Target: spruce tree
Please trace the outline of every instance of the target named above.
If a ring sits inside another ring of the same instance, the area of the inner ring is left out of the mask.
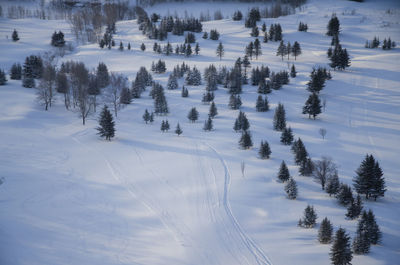
[[[281,131],[283,131],[286,127],[286,121],[284,105],[280,103],[279,103],[275,111],[273,123],[274,130]]]
[[[356,172],[357,176],[353,180],[353,185],[358,194],[365,194],[367,200],[372,196],[375,200],[379,197],[383,197],[386,190],[385,183],[382,170],[379,165],[379,164],[372,155],[367,154],[365,158],[361,163],[359,167]]]
[[[344,206],[347,206],[354,200],[351,187],[346,184],[341,183],[339,189],[338,193],[337,191],[336,197],[338,201],[338,203]]]
[[[188,97],[189,95],[188,89],[184,86],[182,87],[181,96],[184,97]]]
[[[333,244],[331,248],[330,255],[332,264],[335,265],[351,265],[351,261],[353,257],[352,252],[350,245],[350,238],[347,234],[344,228],[339,228],[336,232]]]
[[[216,106],[214,102],[215,101],[212,101],[210,106],[209,113],[209,117],[213,118],[212,119],[217,115],[218,115],[217,107]]]
[[[331,36],[338,35],[340,31],[340,23],[336,15],[334,14],[332,14],[332,16],[329,22],[328,23],[327,28],[328,30],[326,34],[329,36]]]
[[[128,44],[127,49],[130,50],[131,50],[131,45],[129,41]]]
[[[172,73],[169,77],[167,85],[167,89],[170,90],[174,90],[178,88],[178,82],[176,76],[173,74]]]
[[[5,85],[7,81],[6,75],[4,71],[5,70],[0,69],[0,86],[3,85]]]
[[[304,212],[303,218],[301,220],[301,226],[307,228],[312,228],[315,226],[317,218],[317,215],[315,211],[313,206],[308,205],[305,209]]]
[[[291,68],[290,76],[291,78],[295,78],[297,74],[294,64],[293,64]]]
[[[359,194],[358,194],[355,201],[354,199],[353,199],[350,204],[350,205],[347,209],[346,217],[352,220],[358,218],[358,217],[361,213],[363,207],[362,204],[361,198]]]
[[[382,234],[378,225],[376,222],[375,216],[371,209],[369,210],[367,214],[365,210],[362,216],[361,221],[365,222],[366,232],[367,230],[367,235],[371,243],[371,244],[375,245],[380,243],[382,236]]]
[[[16,42],[20,39],[18,35],[18,32],[16,30],[15,28],[12,34],[12,39],[15,43]]]
[[[255,25],[252,29],[251,34],[249,34],[253,37],[258,37],[259,35],[259,30],[257,26]]]
[[[281,56],[283,62],[283,58],[286,54],[287,49],[285,44],[284,44],[283,40],[281,40],[279,46],[278,45],[276,56]]]
[[[300,138],[299,138],[297,142],[296,143],[296,148],[294,152],[295,152],[295,162],[297,165],[301,165],[301,163],[307,159],[308,155],[308,153],[303,143]]]
[[[295,58],[296,61],[297,56],[298,56],[302,53],[300,45],[296,40],[295,43],[294,42],[293,47],[287,52],[290,53],[290,51]]]
[[[271,154],[271,151],[269,145],[267,141],[261,141],[259,152],[259,155],[261,159],[269,159]]]
[[[18,63],[14,63],[11,68],[10,71],[10,79],[15,80],[21,80],[22,76],[22,68],[20,64]]]
[[[305,159],[300,162],[299,173],[302,176],[311,176],[313,172],[314,168],[314,164],[310,157],[306,157]]]
[[[144,43],[142,43],[140,47],[140,49],[144,52],[146,49],[146,47]]]
[[[224,55],[224,48],[222,44],[222,42],[220,42],[217,48],[216,53],[219,58],[220,58],[221,61],[222,59],[222,58]]]
[[[207,120],[205,122],[203,128],[204,131],[211,131],[213,128],[213,122],[210,116],[209,116]]]
[[[256,60],[258,59],[258,55],[259,56],[262,54],[261,45],[258,38],[256,40],[255,38],[254,45],[254,55],[256,56]]]
[[[285,182],[289,180],[290,176],[290,174],[285,162],[286,161],[282,161],[280,167],[278,174],[278,176],[277,177],[280,182]]]
[[[361,255],[369,253],[371,244],[369,239],[367,235],[368,234],[361,230],[360,231],[360,227],[358,227],[356,234],[353,240],[352,247],[354,254]]]
[[[298,193],[297,189],[297,185],[295,181],[292,177],[289,177],[289,178],[284,188],[287,195],[289,199],[293,200],[297,198],[297,193]]]
[[[338,193],[340,185],[338,174],[337,173],[328,177],[327,182],[326,180],[325,191],[330,195],[328,196],[335,195]]]
[[[291,145],[293,141],[293,134],[291,128],[289,127],[290,128],[285,128],[281,135],[280,142],[284,144],[285,145]]]
[[[321,110],[322,108],[320,100],[317,94],[316,93],[312,93],[304,104],[302,113],[304,114],[308,114],[310,119],[312,115],[313,117],[314,121],[316,117],[316,116],[321,113]]]
[[[331,223],[326,216],[322,221],[318,232],[318,238],[319,242],[323,244],[327,244],[331,242],[332,239],[333,227]]]
[[[189,112],[187,116],[189,120],[193,123],[197,120],[198,120],[199,114],[195,107],[193,107]]]
[[[144,120],[146,124],[150,121],[150,114],[146,108],[144,115],[143,113],[143,120]]]
[[[244,131],[239,141],[239,145],[244,149],[248,149],[252,147],[253,145],[252,139],[251,135],[249,131]]]
[[[101,114],[100,115],[99,124],[100,126],[96,128],[98,131],[98,135],[103,138],[110,141],[115,135],[115,124],[113,120],[113,117],[107,106],[105,105],[102,110]]]
[[[176,127],[175,132],[179,137],[183,132],[179,124],[179,122]]]

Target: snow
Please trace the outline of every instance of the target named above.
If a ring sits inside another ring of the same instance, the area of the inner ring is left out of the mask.
[[[315,205],[319,223],[326,215],[337,229],[342,226],[353,238],[358,221],[345,220],[346,209],[340,206],[310,178],[299,176],[289,147],[279,143],[280,134],[272,129],[273,110],[279,102],[284,103],[288,123],[296,137],[301,137],[312,159],[329,156],[338,164],[340,181],[351,184],[357,168],[366,154],[373,154],[383,169],[388,190],[382,200],[364,202],[365,208],[373,210],[383,233],[383,242],[378,246],[372,246],[370,255],[354,257],[352,264],[396,264],[400,256],[400,179],[399,159],[400,127],[400,57],[399,48],[388,51],[364,48],[365,41],[377,36],[382,40],[388,37],[400,44],[399,20],[400,6],[397,1],[367,1],[363,4],[349,1],[310,1],[297,14],[276,19],[265,19],[267,26],[278,21],[282,26],[285,41],[299,41],[303,51],[296,61],[275,56],[278,43],[262,43],[263,55],[251,67],[264,64],[276,72],[295,64],[299,75],[280,90],[268,95],[271,109],[268,113],[255,113],[256,87],[244,86],[242,109],[250,121],[254,145],[251,150],[238,149],[239,134],[231,130],[238,112],[228,109],[229,96],[222,87],[214,93],[219,114],[214,120],[214,130],[210,132],[201,131],[210,106],[200,103],[205,86],[189,87],[189,98],[181,98],[179,90],[165,90],[171,113],[165,117],[156,117],[154,124],[145,125],[141,117],[145,109],[152,110],[153,102],[146,91],[141,99],[121,110],[116,121],[116,138],[110,142],[99,139],[96,132],[98,113],[90,117],[86,125],[82,125],[77,113],[65,111],[61,96],[47,113],[35,100],[35,90],[21,87],[21,82],[12,80],[0,88],[0,178],[4,181],[0,188],[0,204],[3,212],[0,224],[0,264],[329,264],[329,245],[320,245],[317,240],[318,227],[307,230],[296,226],[307,204]],[[116,42],[131,43],[132,51],[100,50],[97,44],[76,44],[76,49],[57,61],[81,60],[92,70],[102,60],[111,71],[123,73],[133,80],[138,69],[160,58],[166,61],[168,73],[152,76],[165,86],[174,66],[183,61],[202,70],[210,64],[232,66],[237,58],[243,56],[244,47],[253,39],[241,21],[225,20],[204,22],[204,30],[219,29],[226,54],[220,61],[214,52],[219,42],[201,39],[202,34],[195,34],[201,48],[200,55],[188,58],[174,55],[169,57],[152,53],[153,41],[142,36],[135,21],[122,21],[117,24]],[[8,70],[14,62],[23,63],[27,55],[48,51],[51,34],[56,30],[63,30],[68,41],[74,41],[67,22],[59,20],[46,21],[35,19],[12,20],[0,18],[0,68]],[[326,51],[331,39],[324,35],[331,13],[336,11],[342,27],[340,40],[351,56],[351,67],[344,71],[332,71],[333,79],[328,81],[320,96],[327,101],[326,111],[315,120],[310,120],[300,111],[309,93],[305,89],[312,67],[327,65]],[[299,197],[293,201],[287,199],[282,184],[275,180],[282,159],[299,186]],[[230,11],[222,4],[171,4],[155,5],[148,10],[181,11],[191,8],[197,12],[218,9]],[[272,151],[271,160],[261,160],[257,156],[260,140],[268,140]],[[186,116],[192,106],[200,112],[200,120],[191,125]],[[168,119],[172,129],[167,134],[159,131],[162,119]],[[21,40],[15,44],[9,38],[14,27],[18,30]],[[309,32],[297,32],[298,21],[308,23]],[[168,35],[172,45],[183,43],[183,37]],[[178,121],[184,132],[179,138],[173,132]],[[328,131],[324,140],[318,133],[320,127]],[[148,49],[143,53],[139,48],[143,41]],[[244,177],[241,171],[242,161],[245,165]]]

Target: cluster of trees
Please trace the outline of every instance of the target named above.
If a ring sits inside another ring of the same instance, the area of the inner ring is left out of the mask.
[[[216,29],[214,29],[210,30],[210,33],[209,33],[205,31],[203,34],[202,38],[204,39],[219,40],[220,34]]]
[[[58,33],[55,31],[52,36],[51,41],[51,45],[57,47],[63,47],[65,44],[64,36],[63,32],[59,31]]]
[[[152,97],[154,101],[154,113],[157,115],[165,115],[169,113],[169,110],[167,101],[165,96],[164,89],[162,85],[156,82],[153,82],[152,88],[150,92],[150,94]]]
[[[277,177],[279,182],[285,183],[284,189],[287,195],[288,199],[292,200],[296,199],[298,195],[298,191],[297,184],[293,177],[291,177],[285,161],[282,161],[279,170]]]
[[[277,56],[281,56],[283,61],[284,56],[288,55],[287,56],[288,60],[291,53],[295,58],[296,61],[297,56],[298,56],[302,53],[300,45],[296,40],[292,46],[289,41],[286,45],[283,41],[281,41],[277,49],[277,53],[276,54]]]
[[[298,31],[302,31],[307,32],[308,30],[308,25],[306,23],[300,22],[299,21],[298,30]]]
[[[189,57],[193,54],[194,54],[198,55],[200,51],[200,47],[198,43],[197,42],[194,48],[194,50],[192,47],[190,43],[185,43],[180,45],[176,45],[175,50],[174,50],[172,46],[168,41],[163,47],[156,42],[155,42],[153,46],[153,50],[155,53],[162,54],[169,56],[175,52],[176,55],[183,55],[187,57]],[[145,48],[141,50],[143,50],[146,48],[144,47]]]
[[[232,18],[234,21],[238,21],[242,20],[243,16],[242,12],[240,10],[236,10],[238,11],[235,11],[232,17]]]
[[[245,53],[252,61],[253,56],[255,56],[257,60],[258,58],[258,56],[262,55],[261,44],[258,38],[256,38],[254,42],[250,42],[249,45],[248,44],[245,49]]]
[[[382,45],[382,49],[385,50],[391,50],[391,49],[396,47],[396,43],[393,41],[391,41],[390,36],[386,41],[386,37],[384,40]]]
[[[104,34],[102,39],[100,39],[99,44],[100,48],[103,49],[104,47],[108,47],[109,50],[110,48],[115,46],[115,42],[112,35],[116,33],[116,28],[115,23],[112,24],[107,26]]]
[[[151,70],[155,73],[160,74],[165,73],[166,71],[166,65],[164,60],[163,62],[160,58],[156,63],[152,62]]]
[[[2,69],[0,69],[0,85],[5,85],[7,81],[6,75],[4,70]]]
[[[142,93],[144,92],[146,87],[149,86],[153,85],[153,79],[151,75],[147,70],[145,67],[140,67],[139,71],[137,73],[134,81],[132,81],[131,88],[132,99],[133,98],[140,98]]]
[[[334,46],[334,48],[330,47],[327,52],[328,57],[331,61],[330,66],[334,69],[344,70],[346,68],[350,66],[350,58],[348,53],[347,50],[340,45],[339,35],[340,31],[340,24],[339,20],[334,13],[329,21],[327,27],[328,30],[326,34],[329,36],[332,36],[331,46]]]
[[[282,29],[280,24],[278,23],[276,24],[271,24],[268,34],[268,40],[273,41],[282,41]],[[267,35],[265,30],[264,42],[268,42],[266,41],[266,37]]]

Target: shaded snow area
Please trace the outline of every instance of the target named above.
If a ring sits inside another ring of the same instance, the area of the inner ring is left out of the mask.
[[[108,264],[272,264],[276,265],[303,264],[311,265],[330,264],[330,245],[319,244],[317,237],[319,225],[324,217],[328,217],[336,230],[342,226],[353,239],[358,221],[345,219],[346,209],[322,190],[312,178],[300,176],[289,147],[280,143],[280,133],[273,130],[272,123],[275,108],[280,101],[285,106],[287,121],[296,138],[301,137],[312,159],[328,156],[337,164],[340,181],[351,185],[356,170],[367,153],[374,155],[383,170],[387,188],[384,198],[364,202],[365,209],[372,209],[383,234],[381,245],[372,246],[370,254],[353,256],[352,265],[398,264],[400,256],[400,48],[389,50],[363,48],[366,40],[390,38],[400,44],[400,6],[398,2],[372,0],[361,3],[346,1],[321,1],[311,0],[294,15],[272,19],[264,19],[257,25],[281,23],[285,42],[300,42],[302,53],[295,61],[276,57],[277,42],[262,43],[262,56],[250,62],[252,67],[265,65],[275,72],[286,70],[294,63],[299,75],[288,84],[268,95],[271,111],[256,112],[257,87],[249,85],[243,87],[241,110],[247,114],[254,145],[249,151],[238,147],[239,134],[232,129],[239,111],[228,109],[229,94],[221,86],[215,93],[215,102],[218,109],[213,132],[204,132],[202,128],[210,106],[200,103],[206,85],[188,86],[189,98],[182,98],[180,89],[185,81],[179,78],[179,90],[165,90],[170,112],[167,116],[156,116],[154,124],[145,124],[141,118],[145,109],[153,110],[153,103],[148,88],[141,98],[121,110],[116,119],[116,136],[111,142],[99,139],[96,129],[99,112],[89,117],[85,127],[76,112],[65,110],[62,95],[58,95],[55,104],[47,112],[36,100],[35,89],[23,88],[19,80],[9,80],[5,86],[0,86],[0,235],[0,265]],[[202,33],[195,34],[201,48],[200,55],[187,58],[176,55],[168,56],[152,53],[153,41],[143,36],[135,20],[117,22],[116,45],[112,50],[98,48],[98,44],[75,44],[75,49],[58,59],[58,65],[67,60],[83,61],[90,70],[103,61],[110,71],[122,73],[132,81],[141,65],[150,70],[151,62],[161,58],[168,65],[166,74],[153,74],[153,78],[165,87],[174,66],[183,62],[196,67],[202,72],[210,64],[232,67],[236,59],[244,56],[244,49],[253,39],[242,21],[223,20],[203,22],[203,30],[218,29],[226,53],[220,62],[215,52],[219,42],[202,39]],[[74,42],[68,23],[60,20],[21,19],[15,20],[0,18],[0,68],[8,71],[14,62],[23,63],[26,56],[49,51],[51,34],[62,29],[68,42]],[[312,68],[318,66],[328,67],[327,50],[332,39],[325,35],[327,23],[334,11],[341,22],[340,42],[351,56],[351,67],[343,71],[331,71],[332,76],[319,96],[327,101],[325,110],[315,121],[300,113],[309,93],[305,88]],[[282,160],[286,161],[291,175],[297,181],[299,194],[296,200],[287,199],[283,184],[278,182],[276,177]],[[313,205],[318,215],[317,226],[311,229],[299,228],[297,223],[308,203]],[[170,3],[152,7],[150,12],[182,12],[191,6]],[[261,140],[267,140],[272,150],[271,158],[263,161],[257,157]],[[205,12],[225,9],[225,5],[208,3],[193,6]],[[187,114],[193,106],[200,112],[200,119],[194,124],[188,121]],[[184,36],[169,35],[168,39],[174,47],[184,42]],[[160,130],[160,123],[167,118],[172,129],[164,134]],[[132,44],[132,50],[117,51],[119,41]],[[19,33],[21,40],[15,43],[10,40],[14,27]],[[308,24],[308,32],[296,31],[300,21]],[[179,137],[173,132],[178,121],[184,133]],[[148,47],[144,53],[139,49],[142,41]],[[320,128],[326,128],[325,140],[319,133]],[[243,161],[245,166],[243,176],[240,168]],[[243,13],[247,13],[247,5],[243,5]]]

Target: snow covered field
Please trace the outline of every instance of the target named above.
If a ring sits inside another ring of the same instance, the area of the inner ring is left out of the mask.
[[[313,204],[318,215],[317,224],[327,215],[336,229],[343,227],[353,238],[358,221],[345,220],[346,209],[326,194],[312,178],[299,176],[289,147],[280,143],[280,133],[272,129],[273,110],[280,101],[285,106],[288,124],[293,130],[296,139],[300,136],[313,159],[329,155],[338,166],[340,180],[351,185],[356,170],[366,154],[373,154],[383,169],[388,191],[378,202],[364,201],[364,207],[374,211],[383,234],[382,244],[372,247],[368,255],[354,257],[352,264],[396,264],[400,258],[400,48],[387,51],[363,48],[365,41],[377,36],[382,40],[388,37],[400,44],[400,4],[394,0],[356,2],[310,0],[297,14],[275,19],[263,19],[267,25],[278,23],[282,24],[284,41],[301,43],[303,54],[293,61],[299,74],[281,89],[268,95],[271,110],[265,113],[254,111],[258,88],[248,85],[243,87],[241,110],[249,117],[254,146],[251,150],[238,149],[239,134],[232,129],[238,111],[228,109],[229,94],[222,86],[214,94],[219,113],[214,122],[214,130],[206,133],[202,129],[210,106],[200,103],[205,86],[189,87],[190,98],[182,98],[179,90],[165,90],[171,113],[166,117],[156,117],[154,124],[146,125],[142,119],[144,109],[153,109],[153,101],[146,91],[141,98],[121,110],[116,121],[116,138],[110,142],[99,139],[96,133],[98,113],[90,117],[86,125],[82,125],[77,113],[65,111],[60,94],[55,105],[47,113],[35,100],[35,90],[21,87],[21,81],[9,80],[6,86],[0,86],[0,177],[3,183],[0,187],[0,264],[305,264],[329,264],[330,245],[321,245],[317,239],[318,226],[312,229],[297,228],[297,222],[307,204]],[[154,79],[165,85],[174,66],[183,62],[202,70],[210,64],[232,66],[238,57],[243,57],[245,46],[253,39],[242,21],[224,20],[203,22],[203,30],[219,29],[226,53],[221,61],[214,55],[218,42],[201,38],[202,34],[195,34],[201,49],[199,57],[166,56],[152,53],[153,42],[141,34],[135,21],[122,21],[117,24],[116,42],[131,43],[133,50],[100,49],[97,44],[80,45],[58,61],[82,60],[91,69],[104,62],[109,70],[125,74],[132,81],[141,66],[150,69],[151,63],[161,57],[167,63],[167,74],[153,74]],[[74,41],[67,22],[32,19],[13,20],[0,18],[0,68],[8,71],[14,62],[23,63],[26,56],[50,50],[50,38],[54,30],[63,30],[68,41]],[[320,96],[327,101],[326,110],[315,121],[300,113],[308,94],[306,87],[313,66],[327,66],[329,61],[326,55],[331,39],[325,35],[327,23],[334,11],[341,22],[341,43],[351,56],[351,66],[345,71],[331,71],[333,78],[327,83]],[[252,67],[264,64],[273,71],[288,70],[289,63],[276,55],[278,42],[262,43],[263,55],[252,61]],[[296,200],[288,200],[281,184],[275,180],[282,159],[288,164],[290,172],[298,184],[299,195]],[[260,140],[268,140],[272,151],[271,160],[262,160],[257,157]],[[200,120],[193,124],[185,117],[192,106],[200,112]],[[195,9],[226,9],[221,3],[205,5],[197,4]],[[162,120],[168,118],[172,131],[163,134],[159,129]],[[152,9],[173,12],[176,4],[166,4]],[[172,46],[182,43],[184,37],[168,35]],[[9,39],[14,28],[18,30],[21,40],[16,43]],[[299,21],[308,23],[309,32],[297,32]],[[184,132],[179,137],[172,132],[179,121]],[[322,127],[328,131],[324,141],[318,131]],[[139,48],[143,41],[148,49],[143,53]],[[242,161],[245,165],[244,177],[241,171]]]

